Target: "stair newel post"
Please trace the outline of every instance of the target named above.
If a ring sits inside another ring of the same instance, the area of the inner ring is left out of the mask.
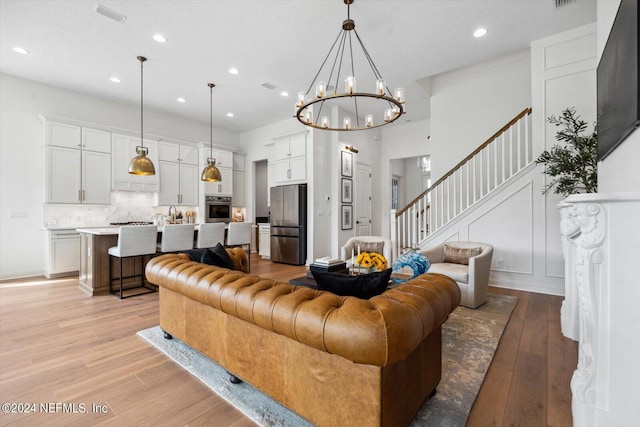
[[[390,237],[392,244],[392,258],[395,259],[398,255],[398,243],[397,228],[397,224],[396,209],[390,209]]]
[[[416,207],[415,203],[411,209],[410,237],[410,247],[414,248],[417,243],[417,232],[418,232],[417,213]]]

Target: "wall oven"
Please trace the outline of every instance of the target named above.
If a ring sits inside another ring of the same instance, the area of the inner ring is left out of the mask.
[[[232,197],[216,196],[207,196],[205,198],[205,223],[227,222],[225,223],[231,222],[232,212]]]

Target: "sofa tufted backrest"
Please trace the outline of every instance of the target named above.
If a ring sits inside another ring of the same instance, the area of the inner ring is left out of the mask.
[[[431,331],[439,327],[459,304],[460,290],[454,281],[444,275],[432,274],[422,275],[369,300],[352,297],[342,297],[329,292],[294,286],[283,282],[193,262],[185,254],[168,254],[153,258],[146,266],[146,276],[150,282],[241,319],[323,351],[340,355],[355,362],[381,366],[386,366],[407,357]]]

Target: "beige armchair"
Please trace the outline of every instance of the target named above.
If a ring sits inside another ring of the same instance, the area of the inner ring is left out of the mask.
[[[358,237],[353,237],[347,240],[341,250],[341,257],[350,267],[351,261],[352,249],[357,255],[358,249],[358,241],[362,252],[377,252],[382,254],[387,260],[389,267],[391,267],[392,260],[391,243],[390,239],[379,236],[356,236]],[[382,246],[382,250],[377,249]]]
[[[438,273],[446,275],[456,281],[461,291],[461,300],[460,305],[474,309],[486,302],[493,249],[492,245],[484,243],[464,241],[448,241],[420,252],[429,258],[431,265],[427,273]]]

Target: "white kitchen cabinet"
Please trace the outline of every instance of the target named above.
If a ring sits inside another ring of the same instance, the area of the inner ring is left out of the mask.
[[[136,147],[140,145],[140,138],[132,137],[124,135],[113,134],[112,139],[112,190],[138,191],[155,192],[159,191],[159,176],[158,172],[159,160],[159,145],[157,140],[144,140],[144,145],[148,150],[148,157],[153,163],[156,170],[156,174],[147,176],[129,174],[128,170],[131,160],[137,155],[136,151]]]
[[[220,167],[218,168],[220,171],[222,180],[219,182],[203,182],[205,190],[205,195],[216,195],[233,196],[233,174],[231,168]]]
[[[198,167],[194,165],[163,161],[159,161],[160,190],[159,195],[159,205],[171,205],[194,206],[198,206]]]
[[[305,132],[275,140],[274,156],[275,158],[275,185],[294,183],[302,183],[306,182],[306,132]]]
[[[47,232],[46,256],[45,261],[45,276],[49,278],[71,276],[78,274],[80,263],[80,237],[78,232],[74,230],[54,230]]]
[[[245,207],[245,175],[244,171],[239,171],[233,170],[233,185],[232,202],[233,206],[241,207]]]
[[[205,195],[228,196],[233,196],[233,174],[232,170],[233,162],[233,152],[231,151],[220,149],[214,149],[212,154],[210,148],[205,146],[201,149],[200,158],[201,158],[200,165],[201,171],[207,164],[207,160],[213,153],[213,156],[216,160],[216,167],[220,170],[222,180],[219,182],[208,182],[202,181]]]
[[[159,148],[159,161],[166,161],[179,162],[194,165],[198,165],[198,150],[195,146],[164,141],[158,142]]]
[[[270,224],[258,224],[259,244],[259,255],[264,259],[270,259],[270,243],[271,245],[270,236]]]
[[[47,121],[45,125],[45,136],[47,145],[45,151],[46,190],[45,203],[69,203],[110,204],[111,182],[111,133],[100,130]]]

